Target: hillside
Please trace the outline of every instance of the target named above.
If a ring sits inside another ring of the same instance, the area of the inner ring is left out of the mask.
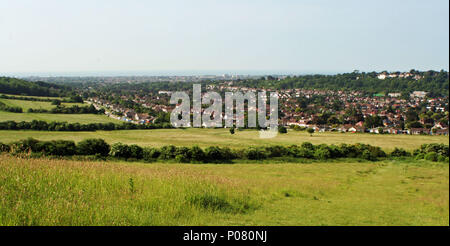
[[[72,93],[72,89],[70,87],[62,85],[58,85],[40,81],[36,82],[32,82],[16,78],[6,77],[0,77],[0,93],[5,94],[21,95],[34,96],[61,97],[68,96]]]

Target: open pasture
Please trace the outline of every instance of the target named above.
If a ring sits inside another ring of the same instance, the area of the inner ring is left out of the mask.
[[[22,159],[0,154],[0,225],[346,225],[434,225],[449,226],[449,170],[447,164],[423,161],[343,162],[301,164],[172,164],[74,161],[51,159]]]

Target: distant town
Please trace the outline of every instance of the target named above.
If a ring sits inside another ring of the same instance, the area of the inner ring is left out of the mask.
[[[227,91],[244,93],[250,91],[255,92],[260,91],[277,92],[279,96],[279,122],[281,126],[288,127],[295,130],[303,130],[310,128],[317,132],[333,131],[338,132],[386,134],[411,134],[448,135],[448,96],[430,96],[429,92],[420,90],[412,91],[406,94],[396,91],[385,93],[369,93],[356,90],[304,89],[299,88],[275,89],[242,86],[235,77],[223,78],[210,83],[205,83],[206,90],[218,92],[222,94]],[[170,114],[175,105],[168,104],[172,90],[156,90],[146,94],[139,93],[115,94],[97,94],[93,97],[89,97],[86,101],[92,104],[98,109],[104,109],[106,115],[113,118],[138,124],[153,124],[164,115]],[[419,81],[425,77],[420,74],[409,72],[382,72],[375,75],[378,80],[382,81],[397,78]],[[123,82],[123,78],[109,78],[110,82]],[[286,76],[272,77],[271,80],[280,81],[284,80]]]

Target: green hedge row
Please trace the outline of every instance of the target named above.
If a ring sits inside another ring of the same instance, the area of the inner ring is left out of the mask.
[[[2,102],[0,102],[0,111],[3,111],[17,113],[22,113],[23,111],[21,107],[14,107],[8,106]]]
[[[413,156],[414,154],[415,159],[419,160],[422,159],[431,160],[429,161],[449,162],[449,146],[444,144],[423,144],[420,148],[413,151]]]
[[[129,145],[118,143],[110,145],[102,139],[87,139],[76,144],[72,141],[62,140],[44,141],[28,138],[28,139],[6,144],[0,143],[0,152],[10,152],[14,154],[23,153],[37,153],[54,156],[92,155],[125,159],[130,159],[150,161],[161,160],[174,160],[178,162],[194,162],[217,163],[229,162],[235,159],[262,160],[270,158],[283,157],[323,160],[341,158],[358,158],[373,161],[386,157],[407,157],[413,155],[417,159],[425,159],[433,161],[448,161],[448,145],[438,144],[430,144],[424,145],[419,149],[414,151],[412,154],[402,149],[396,148],[393,152],[386,154],[381,148],[364,144],[351,144],[329,145],[324,144],[316,145],[306,142],[299,146],[293,145],[288,147],[282,146],[251,147],[237,150],[224,147],[211,146],[203,149],[197,146],[189,147],[178,147],[171,145],[158,148],[153,148],[149,147],[143,148],[137,145]]]
[[[125,122],[120,124],[110,123],[96,123],[82,124],[78,123],[56,122],[50,122],[34,120],[30,122],[21,121],[23,122],[8,121],[0,122],[0,130],[25,130],[48,131],[82,131],[111,130],[122,130],[145,129],[154,129],[169,128],[173,128],[170,123],[152,124],[141,124],[127,123]]]

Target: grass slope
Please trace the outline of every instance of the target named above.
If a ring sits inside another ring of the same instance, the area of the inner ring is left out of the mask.
[[[79,141],[88,138],[102,138],[111,143],[121,142],[128,144],[137,144],[141,146],[160,146],[172,144],[179,146],[191,146],[196,144],[202,147],[214,145],[231,147],[232,148],[241,148],[250,146],[267,145],[281,145],[288,146],[294,144],[300,145],[301,143],[306,141],[317,144],[363,143],[381,147],[388,151],[398,147],[404,148],[408,150],[412,150],[417,148],[424,143],[449,143],[449,138],[445,136],[388,135],[369,134],[335,133],[315,133],[312,137],[305,132],[288,131],[288,134],[279,134],[276,138],[270,139],[260,139],[258,131],[252,130],[238,131],[232,136],[227,129],[201,129],[191,128],[189,129],[172,129],[138,130],[105,131],[89,132],[53,132],[31,131],[0,131],[0,142],[6,143],[31,137],[41,140],[48,140],[59,139]],[[88,118],[96,115],[86,115],[72,120],[84,120],[86,121],[93,120]]]
[[[0,99],[0,102],[3,102],[5,105],[13,107],[21,107],[25,113],[29,108],[36,109],[43,109],[50,110],[56,107],[56,106],[51,104],[51,102],[31,101],[24,100],[6,99]],[[70,107],[76,105],[81,106],[85,106],[85,104],[79,103],[61,103],[61,105],[68,107]]]
[[[1,154],[0,159],[0,225],[436,225],[449,226],[449,170],[446,164],[435,164],[424,161],[410,163],[395,161],[370,163],[364,162],[297,164],[235,164],[231,165],[181,164],[152,164],[109,162],[87,162],[41,159],[21,159]]]
[[[41,120],[49,122],[53,121],[62,122],[76,123],[76,122],[84,124],[91,123],[106,123],[111,122],[116,123],[120,123],[120,121],[116,120],[105,115],[85,114],[62,114],[40,113],[15,113],[0,111],[0,121],[9,121],[9,120],[18,122],[23,121]],[[70,134],[73,135],[73,133]]]

